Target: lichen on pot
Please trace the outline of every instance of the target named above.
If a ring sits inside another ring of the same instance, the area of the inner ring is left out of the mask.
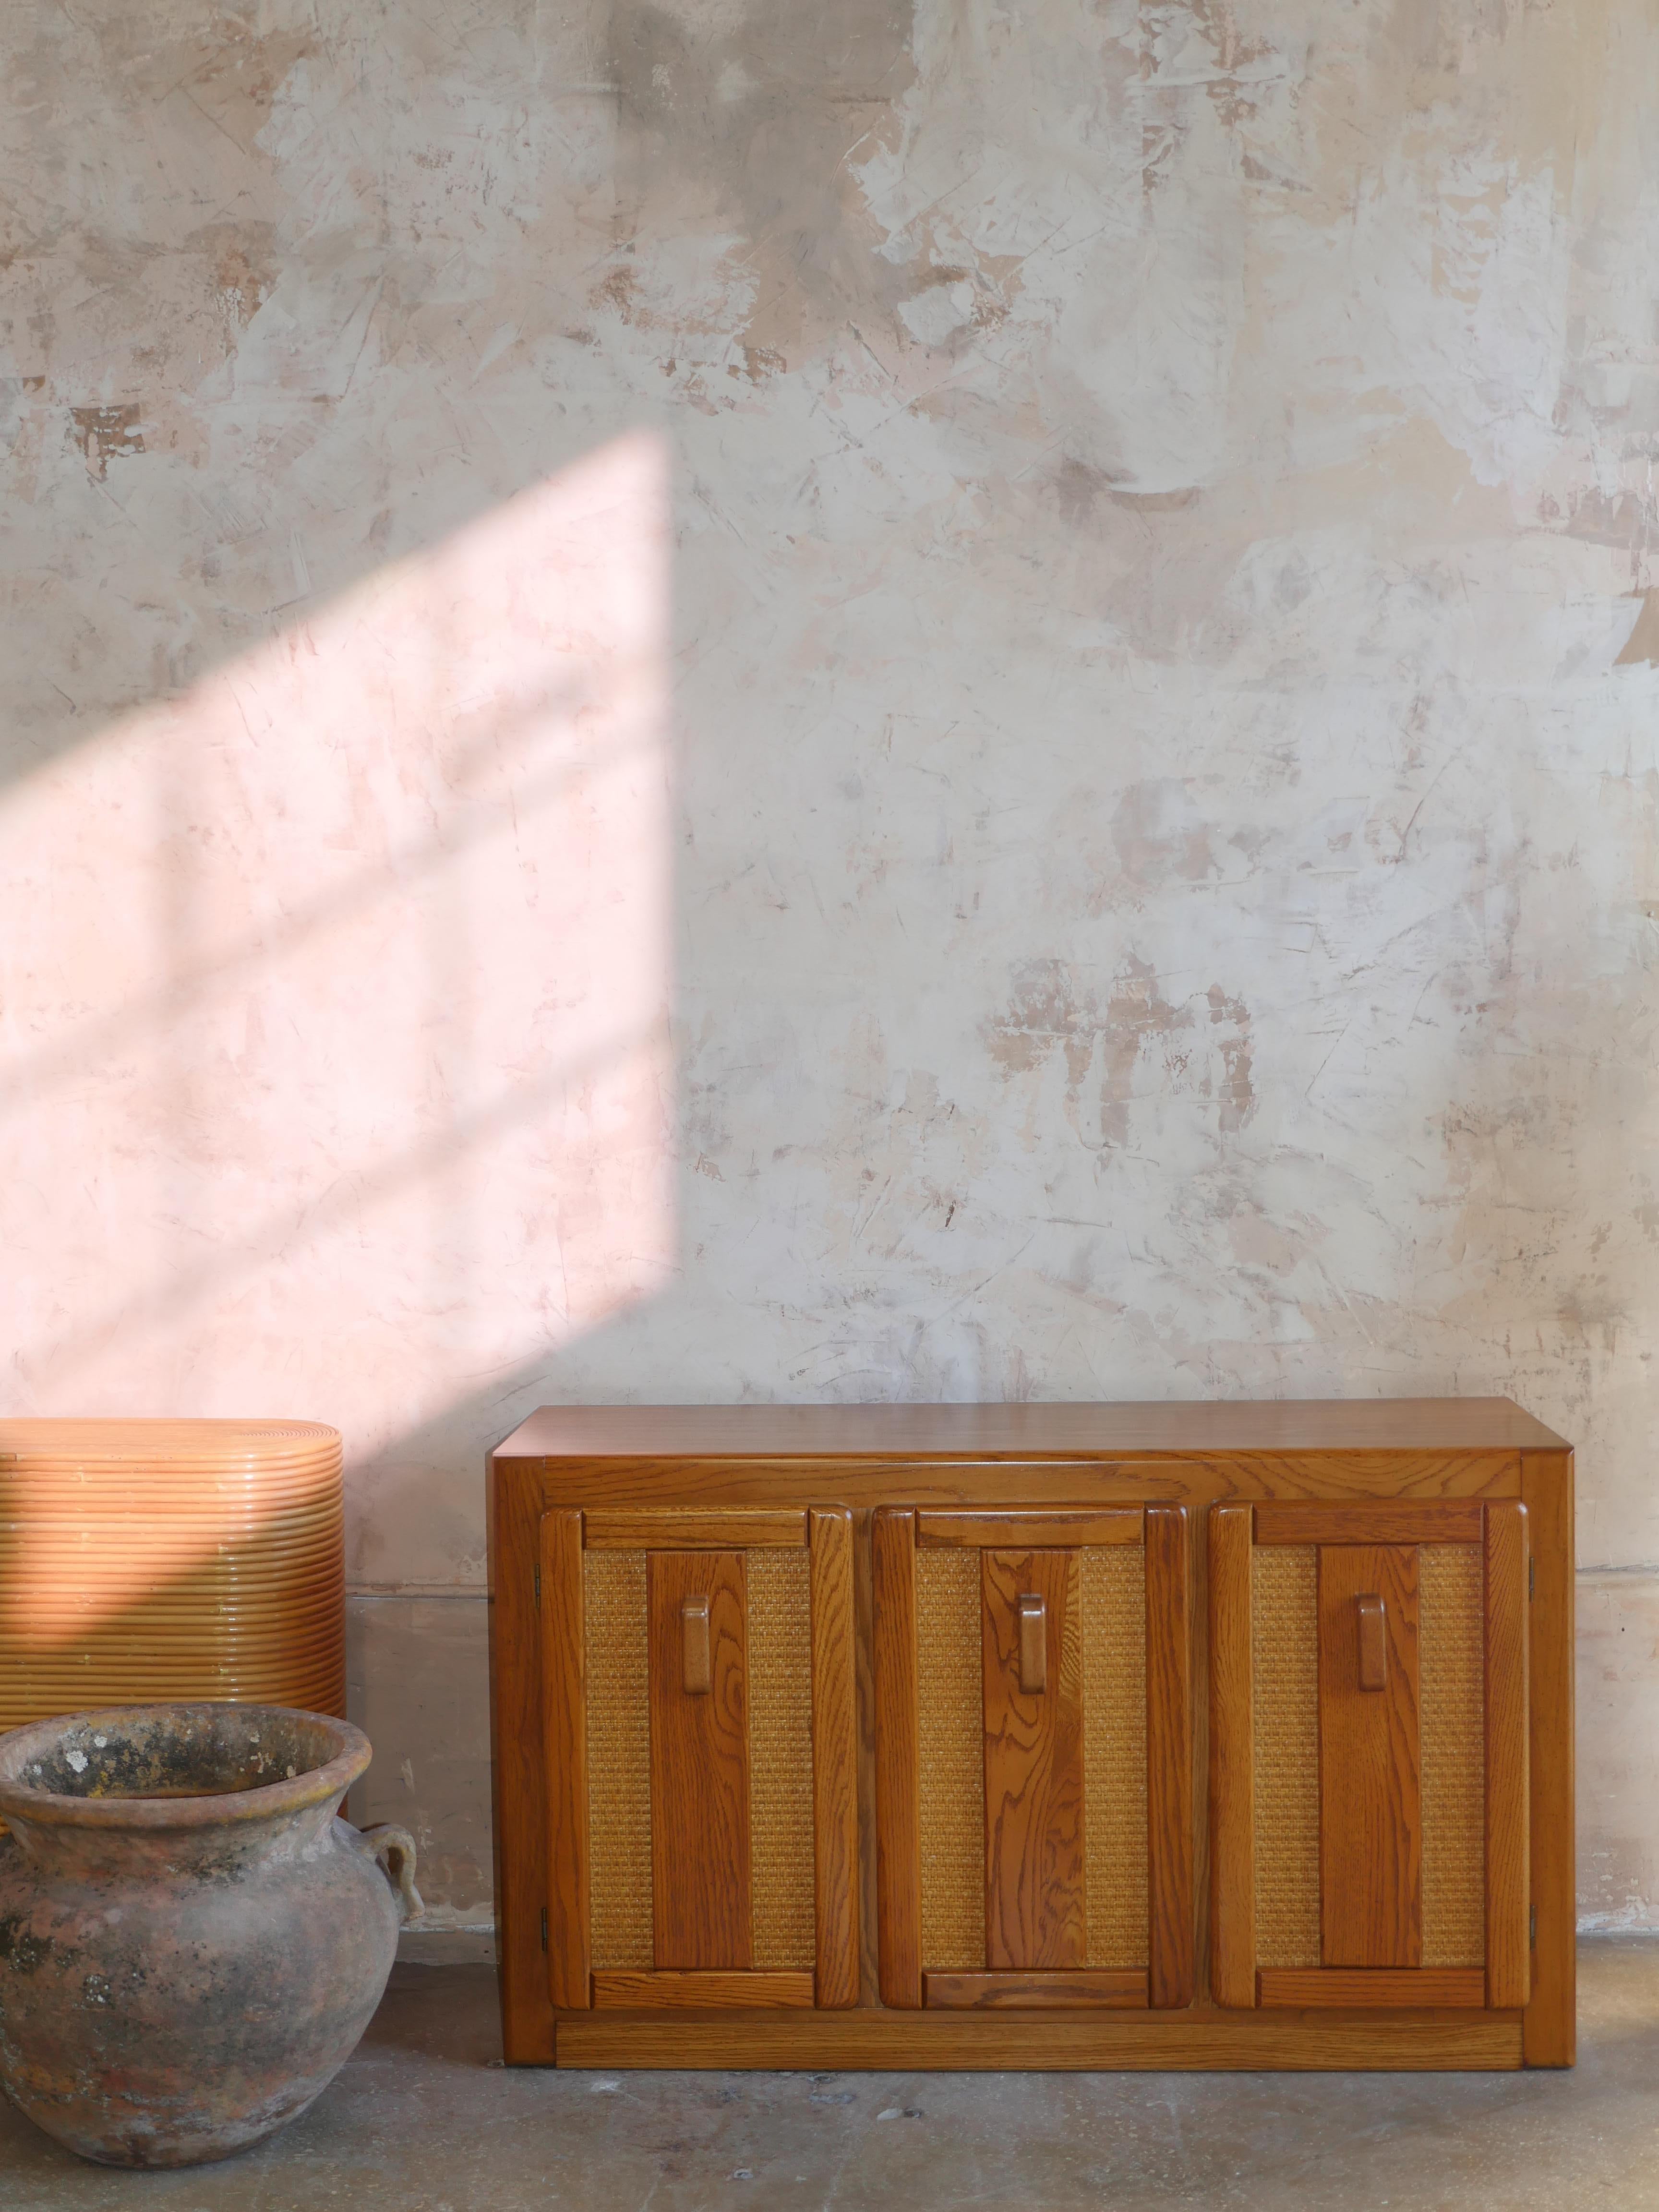
[[[417,1908],[412,1839],[400,1828],[357,1831],[336,1815],[345,1792],[373,1755],[362,1733],[337,1719],[282,1708],[198,1704],[115,1710],[36,1723],[0,1738],[0,2080],[15,2102],[46,2132],[89,2160],[126,2166],[178,2166],[223,2157],[275,2130],[313,2102],[356,2045],[384,1991],[403,1915]]]

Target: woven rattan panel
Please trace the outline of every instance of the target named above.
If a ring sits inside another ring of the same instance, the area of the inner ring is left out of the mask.
[[[949,1546],[919,1548],[916,1557],[920,1791],[921,1963],[926,1970],[984,1968],[986,1864],[981,1571],[978,1550]]]
[[[1263,1966],[1317,1966],[1320,1963],[1317,1554],[1311,1546],[1266,1546],[1255,1549],[1252,1563],[1252,1693],[1253,1697],[1256,1956]]]
[[[1085,1547],[1079,1554],[1084,1639],[1085,1825],[1087,1965],[1138,1968],[1147,1963],[1147,1862],[1145,1553],[1140,1545]]]
[[[809,1553],[803,1548],[754,1549],[747,1553],[749,1706],[753,1958],[755,1968],[811,1968],[815,1954]]]
[[[590,1846],[590,1936],[596,1969],[652,1968],[653,1962],[649,1762],[648,1662],[646,1553],[595,1549],[583,1554]]]
[[[1423,1964],[1426,1966],[1483,1965],[1485,1936],[1483,1562],[1479,1547],[1425,1546],[1419,1552],[1419,1687],[1423,1878]]]

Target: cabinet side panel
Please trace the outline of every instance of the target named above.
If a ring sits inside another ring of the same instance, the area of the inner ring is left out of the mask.
[[[921,1960],[924,1970],[982,1969],[986,1960],[984,1741],[981,1640],[980,1552],[951,1546],[918,1549],[916,1555],[917,1668]]]
[[[1558,2067],[1573,2065],[1576,2054],[1576,1958],[1574,1671],[1574,1475],[1571,1453],[1526,1452],[1522,1480],[1528,1515],[1533,1573],[1529,1619],[1529,1771],[1532,1902],[1536,1916],[1531,1998],[1523,2014],[1524,2053],[1528,2065]]]
[[[1256,1548],[1252,1556],[1251,1650],[1255,1941],[1257,1959],[1263,1968],[1313,1967],[1320,1964],[1317,1553],[1312,1547]]]
[[[811,1729],[811,1664],[809,1559],[806,1550],[767,1549],[746,1554],[749,1607],[750,1734],[753,1965],[757,1969],[811,1969],[815,1959],[814,1860]]]
[[[653,1964],[650,1775],[646,1553],[642,1551],[587,1551],[583,1554],[590,1857],[590,1929],[593,1970],[649,1970]]]
[[[1088,1966],[1100,1968],[1145,1968],[1148,1960],[1145,1556],[1141,1546],[1087,1547],[1079,1553],[1083,1627],[1085,1753],[1085,1827]]]
[[[538,1619],[535,1593],[541,1501],[538,1473],[517,1463],[496,1462],[492,1469],[490,1648],[497,1940],[504,2051],[509,2064],[553,2063],[554,2023],[541,1932],[547,1875],[544,1844],[547,1813],[543,1760]]]

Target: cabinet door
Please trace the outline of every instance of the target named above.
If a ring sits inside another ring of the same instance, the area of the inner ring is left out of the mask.
[[[848,2006],[858,1999],[856,1729],[851,1516],[842,1508],[806,1510],[630,1509],[550,1511],[542,1518],[539,1560],[545,1763],[550,1808],[547,1943],[552,2002],[561,2008]]]
[[[1015,1511],[880,1509],[874,1517],[874,1618],[877,1711],[878,1868],[881,1993],[888,2005],[987,2008],[1187,2005],[1194,1996],[1188,1585],[1185,1509],[1178,1506]]]
[[[1212,1981],[1218,2002],[1243,2006],[1524,2006],[1530,1992],[1528,1808],[1528,1519],[1519,1500],[1216,1505],[1211,1511]]]

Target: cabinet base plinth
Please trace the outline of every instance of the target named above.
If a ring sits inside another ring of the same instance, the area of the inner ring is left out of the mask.
[[[1125,2019],[1024,2012],[1014,2018],[956,2014],[896,2013],[870,2008],[830,2013],[726,2014],[705,2018],[562,2013],[556,2027],[556,2063],[565,2068],[795,2070],[1512,2070],[1522,2066],[1521,2014],[1396,2014],[1388,2019],[1215,2013]]]

